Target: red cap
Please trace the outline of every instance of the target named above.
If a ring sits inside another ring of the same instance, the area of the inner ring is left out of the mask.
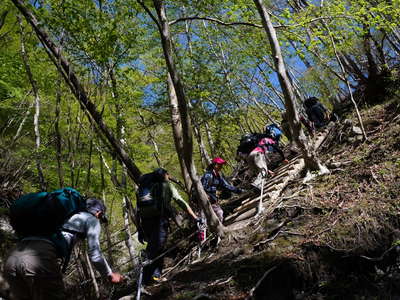
[[[217,157],[213,159],[212,162],[212,163],[221,164],[221,165],[226,163],[226,161],[220,157]]]

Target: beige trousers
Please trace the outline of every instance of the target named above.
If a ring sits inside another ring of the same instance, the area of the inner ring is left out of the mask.
[[[66,299],[65,291],[61,273],[61,268],[60,259],[57,257],[56,250],[52,243],[42,240],[26,240],[18,243],[16,247],[10,254],[5,264],[4,271],[5,278],[9,282],[12,300],[53,300]]]

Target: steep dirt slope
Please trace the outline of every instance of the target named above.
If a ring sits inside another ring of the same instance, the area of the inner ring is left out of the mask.
[[[321,157],[331,168],[332,174],[319,177],[305,184],[294,178],[284,191],[281,203],[267,214],[253,219],[246,227],[231,232],[230,236],[222,241],[218,249],[205,247],[200,261],[178,267],[167,275],[168,282],[148,288],[152,296],[144,295],[143,299],[268,299],[394,299],[400,295],[400,273],[397,263],[397,246],[400,242],[399,219],[400,195],[400,120],[398,104],[393,103],[377,106],[362,112],[369,140],[363,143],[351,135],[354,130],[349,122],[338,127],[335,132],[325,143],[321,151]],[[183,254],[173,251],[174,259],[169,261],[170,266],[174,265]],[[189,248],[180,247],[181,252],[186,254]],[[354,115],[348,118],[355,120]]]

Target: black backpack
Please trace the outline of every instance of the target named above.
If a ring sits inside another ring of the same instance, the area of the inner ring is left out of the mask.
[[[246,134],[241,137],[237,151],[243,153],[247,154],[257,147],[259,141],[263,136],[263,134],[255,133],[249,133],[247,134]]]
[[[137,198],[137,206],[138,212],[140,217],[144,218],[148,218],[161,216],[165,216],[170,217],[172,214],[172,210],[170,205],[171,193],[168,182],[163,180],[157,172],[151,172],[153,173],[143,174],[139,180],[139,186],[136,194]]]

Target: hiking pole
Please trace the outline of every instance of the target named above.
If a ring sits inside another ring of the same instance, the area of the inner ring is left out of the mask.
[[[139,274],[137,284],[137,291],[136,300],[140,300],[141,295],[141,291],[143,276],[143,267],[142,258],[142,254],[141,252],[139,259],[139,266],[140,266],[139,270]]]
[[[261,184],[261,191],[259,204],[258,204],[256,216],[258,216],[263,210],[263,196],[264,190],[265,176],[263,176]]]
[[[206,239],[206,225],[202,218],[201,217],[200,221],[196,222],[196,225],[198,230],[197,239],[198,245],[198,249],[197,254],[199,260],[201,256],[201,250],[203,241]]]

